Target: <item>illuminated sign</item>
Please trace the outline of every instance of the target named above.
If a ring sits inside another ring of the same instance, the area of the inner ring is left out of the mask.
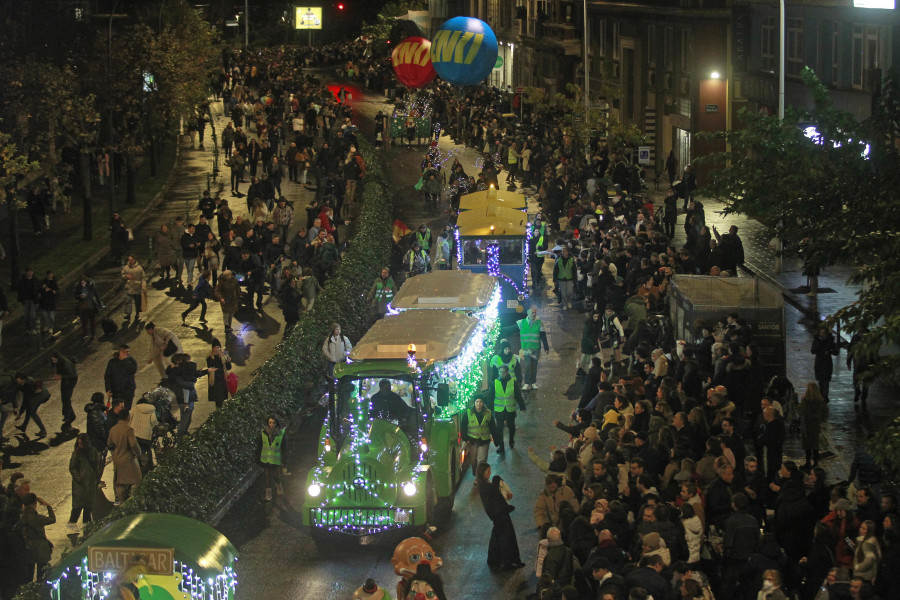
[[[883,9],[892,10],[895,8],[895,0],[854,0],[853,6],[859,8]]]
[[[306,30],[313,29],[322,29],[322,7],[298,7],[295,7],[295,29],[302,29]]]

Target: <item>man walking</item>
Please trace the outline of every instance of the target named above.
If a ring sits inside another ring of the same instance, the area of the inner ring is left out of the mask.
[[[107,396],[110,400],[121,399],[124,403],[126,410],[130,409],[134,398],[136,387],[135,377],[138,367],[136,360],[130,356],[130,347],[126,344],[121,344],[118,350],[108,362],[104,375],[105,387],[107,391]]]
[[[546,333],[543,329],[541,320],[537,318],[537,306],[531,306],[528,310],[527,318],[518,321],[517,325],[520,336],[520,356],[523,367],[523,390],[538,389],[536,382],[537,367],[542,345],[545,351],[549,351]]]
[[[498,455],[505,453],[504,436],[503,428],[505,424],[509,432],[509,444],[511,449],[515,447],[515,439],[517,407],[525,413],[526,409],[518,382],[511,376],[508,365],[500,365],[499,370],[499,377],[493,381],[493,387],[488,389],[487,393],[492,397],[493,414],[495,425],[495,443]]]
[[[195,234],[196,230],[194,224],[188,224],[185,233],[181,236],[180,243],[182,250],[182,255],[187,272],[187,287],[190,291],[193,285],[194,271],[198,255],[198,250],[200,243]]]
[[[33,268],[28,266],[17,284],[18,300],[22,305],[25,319],[25,327],[27,335],[37,335],[37,304],[39,297],[39,288],[37,280],[34,277],[34,272]]]
[[[109,431],[107,446],[112,452],[112,461],[115,469],[114,478],[116,505],[120,504],[130,497],[132,487],[141,482],[142,476],[140,465],[141,451],[136,439],[134,431],[130,424],[129,410],[125,409],[119,415],[119,420]]]

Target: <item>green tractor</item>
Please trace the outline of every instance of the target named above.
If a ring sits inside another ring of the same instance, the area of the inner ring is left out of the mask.
[[[491,310],[478,312],[476,316],[448,309],[411,310],[379,320],[351,351],[349,362],[336,365],[334,390],[330,395],[328,415],[319,435],[319,461],[309,474],[302,521],[316,533],[330,532],[364,537],[413,528],[423,529],[449,515],[461,474],[461,450],[458,414],[481,388],[483,366],[491,354],[499,329],[495,293]]]

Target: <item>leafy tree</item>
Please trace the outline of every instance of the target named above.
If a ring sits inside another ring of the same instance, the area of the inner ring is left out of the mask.
[[[702,159],[713,166],[711,179],[700,192],[724,202],[727,214],[744,214],[770,224],[782,223],[779,229],[789,247],[802,248],[805,267],[810,274],[839,262],[852,264],[857,268],[850,281],[861,286],[856,301],[830,315],[830,321],[840,320],[850,331],[860,331],[864,325],[870,329],[853,353],[876,355],[882,347],[894,347],[900,340],[900,270],[895,257],[900,256],[900,156],[897,143],[900,131],[900,81],[894,72],[885,79],[871,117],[859,123],[850,113],[836,109],[826,88],[808,68],[802,75],[813,100],[811,109],[788,109],[784,120],[743,110],[740,115],[744,128],[714,135],[725,140],[731,149]],[[869,377],[896,373],[900,367],[900,354],[893,352],[878,358]],[[806,124],[813,124],[821,136],[811,140],[804,132]]]
[[[361,33],[370,38],[373,43],[383,43],[389,38],[391,30],[397,17],[405,14],[409,11],[424,10],[428,9],[427,3],[423,0],[399,0],[386,3],[380,13],[378,14],[374,23],[370,24],[363,23]]]

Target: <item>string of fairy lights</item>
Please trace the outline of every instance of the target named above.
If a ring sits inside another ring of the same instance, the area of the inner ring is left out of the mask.
[[[411,353],[409,363],[414,380],[411,384],[414,401],[419,402],[423,413],[417,432],[418,446],[413,448],[408,467],[398,473],[393,469],[388,469],[394,480],[383,479],[375,462],[368,458],[367,446],[371,445],[372,405],[364,389],[355,390],[355,402],[347,416],[349,445],[342,454],[353,462],[340,464],[344,474],[351,466],[354,477],[333,477],[326,463],[327,454],[337,449],[327,445],[314,469],[308,496],[321,498],[319,506],[310,509],[310,520],[313,525],[326,530],[358,534],[376,534],[412,523],[417,509],[398,505],[394,499],[405,498],[411,502],[424,497],[419,492],[427,464],[438,457],[427,445],[425,427],[434,409],[438,411],[438,418],[447,419],[466,409],[481,386],[483,364],[489,359],[500,330],[499,309],[501,294],[499,285],[485,308],[478,314],[478,324],[459,355],[449,361],[435,365],[433,372],[438,381],[451,383],[450,404],[436,409],[432,401],[423,404],[423,379],[432,375],[422,372],[422,363]],[[336,507],[351,495],[365,493],[373,505],[364,507]],[[326,419],[325,431],[332,431],[331,419],[342,417],[329,415]],[[373,468],[368,471],[363,468],[367,461]]]
[[[226,566],[221,574],[205,579],[185,563],[175,560],[174,565],[175,574],[171,577],[181,577],[176,586],[178,591],[183,594],[183,600],[230,600],[234,598],[237,585],[236,573],[232,566]],[[47,582],[51,588],[51,599],[61,600],[63,583],[71,577],[79,579],[84,598],[103,600],[117,596],[115,581],[118,573],[109,572],[97,573],[88,569],[88,558],[84,557],[79,565],[74,565],[65,570],[59,579]],[[145,575],[138,575],[136,586],[140,591]],[[163,576],[149,576],[154,578]]]

